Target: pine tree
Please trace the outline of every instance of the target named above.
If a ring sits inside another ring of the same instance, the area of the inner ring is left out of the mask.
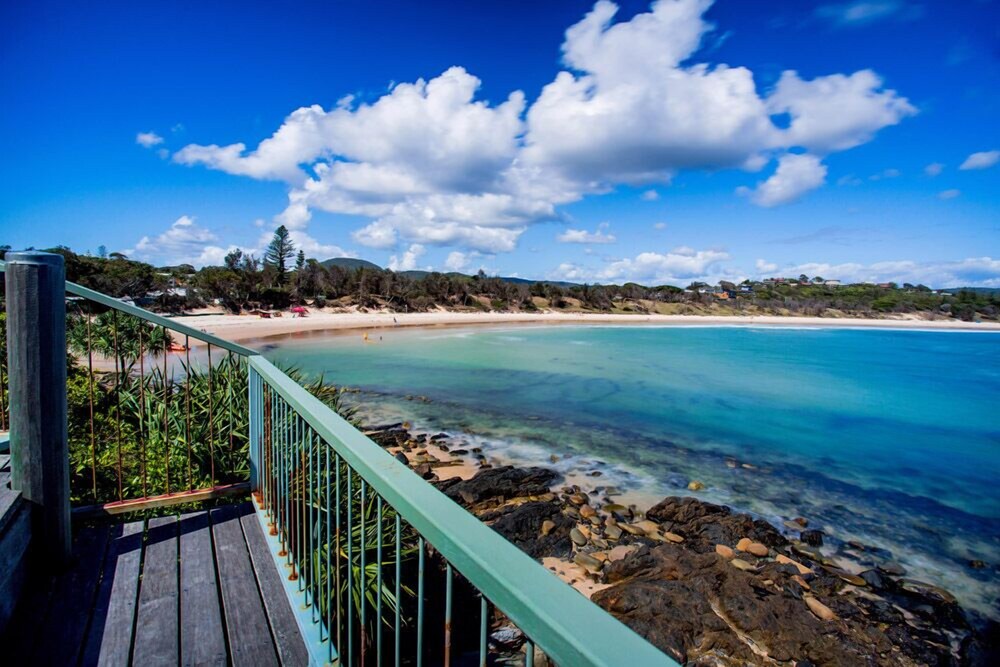
[[[284,284],[284,280],[287,272],[288,262],[295,254],[295,249],[288,231],[284,225],[277,228],[271,241],[266,251],[264,260],[266,264],[275,268],[277,272],[280,284]]]
[[[304,251],[300,249],[297,255],[295,267],[297,272],[301,273],[305,266],[306,257]]]

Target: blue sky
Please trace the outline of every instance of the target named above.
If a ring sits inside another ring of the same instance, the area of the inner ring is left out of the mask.
[[[460,13],[448,2],[316,2],[284,6],[238,3],[3,3],[0,7],[0,81],[3,160],[0,164],[0,242],[20,247],[64,244],[84,252],[102,245],[154,263],[217,263],[233,246],[258,253],[275,225],[285,222],[310,256],[353,255],[398,268],[435,268],[602,282],[675,282],[804,273],[847,279],[1000,286],[1000,10],[993,1],[760,2],[669,0],[662,2],[473,3]]]

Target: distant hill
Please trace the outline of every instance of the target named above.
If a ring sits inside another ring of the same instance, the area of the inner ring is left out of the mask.
[[[354,270],[362,268],[382,271],[381,267],[367,260],[352,258],[341,257],[339,258],[333,258],[320,262],[321,265],[327,268],[334,266]]]
[[[331,258],[319,263],[325,267],[338,266],[342,268],[354,270],[361,268],[372,270],[386,270],[381,267],[367,260],[351,258]],[[517,284],[532,284],[539,282],[544,284],[567,288],[580,286],[575,282],[537,280],[515,277],[500,277],[501,281]],[[397,271],[398,275],[406,277],[412,280],[423,280],[433,272],[422,270]],[[446,272],[442,274],[454,279],[466,279],[471,280],[472,276],[458,272]]]

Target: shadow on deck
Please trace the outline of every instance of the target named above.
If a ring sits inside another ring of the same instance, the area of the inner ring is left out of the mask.
[[[57,665],[306,665],[309,658],[277,570],[251,503],[243,503],[177,516],[152,518],[148,521],[80,528],[74,531],[74,563],[65,573],[52,578],[35,573],[2,640],[6,664]]]

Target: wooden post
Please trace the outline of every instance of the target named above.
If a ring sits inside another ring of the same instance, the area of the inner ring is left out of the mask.
[[[68,564],[71,554],[67,415],[65,304],[65,273],[63,256],[56,254],[32,251],[7,253],[5,269],[10,397],[11,484],[32,507],[32,537],[37,554],[51,566]]]

